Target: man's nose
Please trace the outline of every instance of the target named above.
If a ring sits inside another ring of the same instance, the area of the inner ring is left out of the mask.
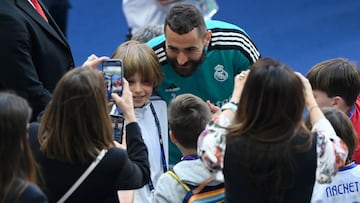
[[[177,56],[177,62],[179,65],[183,65],[188,61],[188,57],[185,53],[181,51]]]

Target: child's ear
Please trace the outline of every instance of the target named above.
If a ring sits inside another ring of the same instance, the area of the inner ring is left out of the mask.
[[[346,104],[343,98],[339,96],[335,96],[333,99],[333,105],[334,107],[339,109],[342,110],[347,108]]]
[[[177,141],[175,137],[173,132],[171,130],[169,131],[170,139],[175,145],[177,142]]]

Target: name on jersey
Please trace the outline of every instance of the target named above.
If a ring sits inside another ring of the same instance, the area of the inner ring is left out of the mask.
[[[357,182],[351,182],[335,185],[331,185],[333,186],[326,187],[326,195],[328,198],[336,196],[344,195],[352,193],[356,193],[359,192],[359,182],[355,181]]]

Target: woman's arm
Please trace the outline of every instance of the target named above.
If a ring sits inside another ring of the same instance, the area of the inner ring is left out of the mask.
[[[128,163],[123,163],[127,165],[124,170],[133,171],[129,174],[127,182],[128,187],[123,189],[131,189],[138,188],[144,185],[149,181],[150,177],[150,171],[148,159],[148,153],[147,148],[143,140],[140,128],[137,122],[133,106],[133,100],[131,91],[130,91],[128,82],[125,78],[123,81],[123,92],[121,98],[116,94],[111,94],[117,104],[123,112],[125,119],[125,123],[127,123],[125,130],[126,147],[128,156],[130,160]]]
[[[234,77],[234,88],[232,96],[229,103],[223,105],[220,112],[215,113],[211,121],[207,125],[205,129],[199,137],[198,142],[198,154],[201,159],[208,170],[213,173],[218,175],[217,178],[218,180],[222,180],[222,174],[217,172],[222,171],[223,165],[223,160],[225,151],[226,143],[226,136],[227,132],[225,128],[231,124],[237,109],[237,103],[239,102],[243,87],[245,83],[249,70],[242,72]]]

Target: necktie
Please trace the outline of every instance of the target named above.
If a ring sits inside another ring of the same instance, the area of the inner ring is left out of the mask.
[[[38,1],[39,0],[31,0],[31,1],[33,4],[38,13],[41,15],[44,20],[48,22],[48,20],[45,14]]]

